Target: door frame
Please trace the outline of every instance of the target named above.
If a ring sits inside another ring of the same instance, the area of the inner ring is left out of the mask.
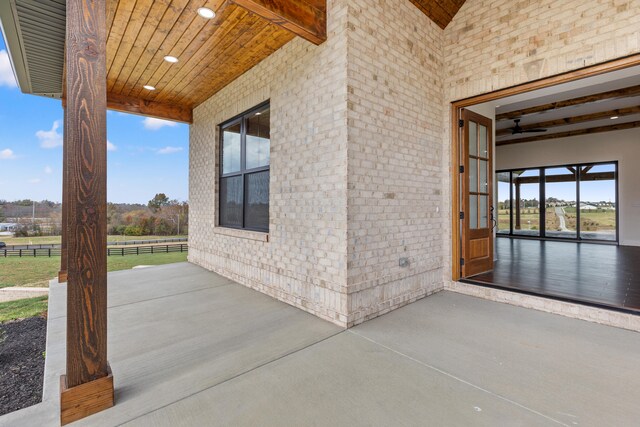
[[[640,65],[640,54],[632,55],[567,72],[487,93],[455,101],[451,103],[450,117],[451,121],[450,171],[451,177],[451,216],[452,220],[451,239],[451,254],[452,280],[456,281],[461,278],[462,232],[461,228],[462,224],[459,214],[461,210],[461,182],[459,170],[461,158],[459,120],[462,119],[462,109],[489,101],[497,100],[502,98],[560,84],[627,68]]]

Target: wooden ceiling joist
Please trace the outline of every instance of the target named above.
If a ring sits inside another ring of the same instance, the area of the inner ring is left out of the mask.
[[[594,181],[611,180],[615,179],[615,172],[599,172],[590,174],[583,171],[580,176],[581,181]],[[575,172],[571,174],[553,175],[545,176],[545,183],[575,182],[577,179]],[[540,176],[528,176],[526,177],[519,177],[514,179],[514,184],[518,185],[523,184],[538,184],[542,181]]]
[[[188,123],[192,123],[193,119],[191,108],[142,99],[134,97],[130,97],[123,95],[111,93],[107,95],[107,108],[112,110],[129,113],[137,114],[156,118]]]
[[[562,108],[584,104],[595,102],[607,99],[621,98],[635,96],[640,96],[640,85],[596,94],[594,94],[575,98],[551,103],[545,104],[523,109],[502,113],[496,115],[496,121],[509,120],[517,119],[526,115],[545,112]]]
[[[234,3],[251,12],[317,45],[321,44],[326,41],[327,36],[326,23],[326,0],[233,0]]]
[[[640,121],[630,122],[607,126],[602,126],[565,132],[561,132],[552,134],[521,138],[501,141],[496,141],[496,145],[500,146],[531,142],[538,141],[555,139],[576,136],[621,130],[636,128],[640,127]]]
[[[633,107],[623,108],[588,114],[552,120],[529,124],[527,125],[520,125],[523,131],[540,128],[546,129],[556,127],[582,123],[604,119],[608,119],[615,116],[622,117],[640,113],[640,106],[635,106]],[[512,134],[511,128],[497,130],[496,134],[498,137]]]

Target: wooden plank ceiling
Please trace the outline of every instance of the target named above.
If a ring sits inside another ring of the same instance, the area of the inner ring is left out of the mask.
[[[298,35],[318,45],[326,39],[326,0],[107,0],[107,88],[108,108],[180,121],[191,122],[193,109]],[[411,0],[417,7],[443,28],[448,24],[465,0]],[[197,13],[199,7],[209,8],[216,13],[214,19],[205,19]],[[165,56],[175,57],[179,62],[171,63],[164,60]],[[156,88],[151,90],[144,86]]]
[[[440,27],[444,29],[451,21],[465,2],[465,0],[411,0],[411,2]]]
[[[640,127],[640,85],[635,85],[613,90],[601,91],[551,102],[547,102],[521,108],[511,109],[508,105],[501,107],[496,117],[496,145],[498,146],[546,140],[635,128]],[[515,128],[516,120],[518,120],[518,128]]]
[[[188,121],[193,107],[197,106],[292,39],[294,34],[228,1],[217,0],[109,0],[107,12],[107,90],[110,108]],[[204,6],[216,12],[215,18],[208,20],[198,15],[197,9]],[[165,55],[178,58],[178,63],[169,63],[164,60]],[[146,90],[145,85],[153,86],[156,90]]]

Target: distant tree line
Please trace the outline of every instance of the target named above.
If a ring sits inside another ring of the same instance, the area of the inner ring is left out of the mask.
[[[107,211],[108,233],[112,235],[125,235],[134,236],[157,235],[167,236],[188,234],[188,215],[189,209],[188,202],[182,202],[168,197],[163,193],[158,193],[146,204],[107,203]],[[18,237],[57,235],[61,235],[62,209],[61,203],[45,200],[37,201],[27,199],[10,202],[0,199],[0,223],[12,223],[17,225],[13,234]]]
[[[108,234],[134,236],[157,235],[167,236],[174,235],[188,235],[188,214],[189,208],[188,203],[170,199],[163,193],[158,193],[146,205],[136,205],[107,203]]]

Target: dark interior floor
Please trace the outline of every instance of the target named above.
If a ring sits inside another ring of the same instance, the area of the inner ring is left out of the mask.
[[[640,313],[640,247],[621,246],[568,242],[546,241],[499,237],[496,243],[497,260],[493,271],[470,277],[469,281],[540,295],[610,307]]]

